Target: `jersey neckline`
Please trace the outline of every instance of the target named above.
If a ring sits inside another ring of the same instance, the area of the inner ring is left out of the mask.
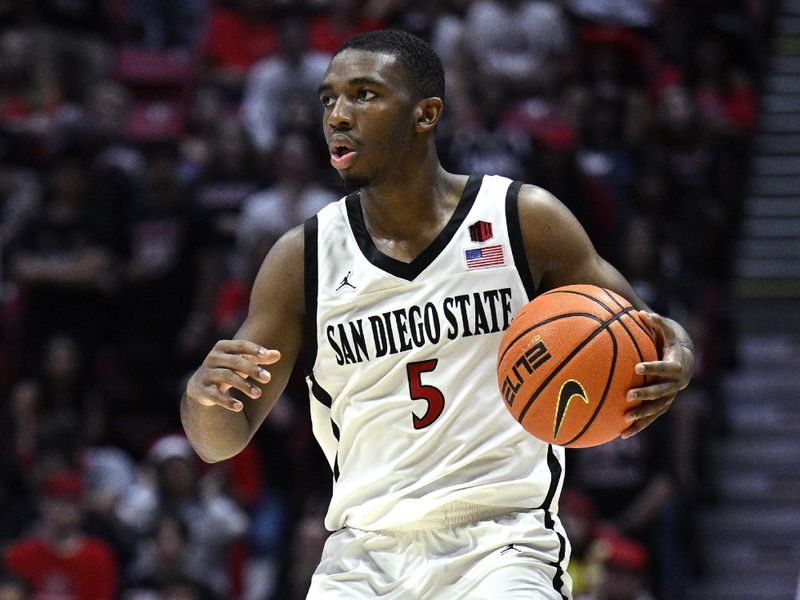
[[[469,175],[468,179],[457,206],[446,225],[432,241],[415,259],[408,263],[393,258],[381,252],[375,245],[366,228],[358,192],[348,195],[345,201],[348,219],[356,241],[362,253],[368,261],[378,268],[394,276],[411,281],[424,271],[439,255],[450,242],[470,211],[482,185],[484,175],[474,173]]]

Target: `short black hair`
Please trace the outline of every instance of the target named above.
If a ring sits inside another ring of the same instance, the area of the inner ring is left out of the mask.
[[[444,69],[440,58],[429,44],[421,38],[401,30],[385,29],[362,33],[354,36],[337,49],[334,56],[348,49],[363,50],[395,56],[407,70],[413,93],[419,98],[438,97],[444,100],[445,84]]]

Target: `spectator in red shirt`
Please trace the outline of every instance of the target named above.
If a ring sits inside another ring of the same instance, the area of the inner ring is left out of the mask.
[[[276,25],[266,7],[266,3],[259,0],[235,0],[228,6],[221,4],[212,9],[203,52],[208,71],[207,76],[212,82],[232,91],[242,87],[248,71],[255,63],[276,53],[278,49],[278,31]]]
[[[82,485],[80,476],[73,472],[59,472],[46,477],[42,489],[39,524],[36,532],[11,544],[7,549],[4,557],[6,569],[26,581],[31,589],[31,600],[110,600],[115,597],[118,579],[118,560],[109,546],[100,539],[85,535],[81,527],[81,511]]]
[[[327,10],[312,18],[309,24],[307,43],[308,49],[332,55],[343,43],[356,34],[379,29],[386,27],[386,23],[367,15],[364,10],[365,0],[339,0],[329,3]]]

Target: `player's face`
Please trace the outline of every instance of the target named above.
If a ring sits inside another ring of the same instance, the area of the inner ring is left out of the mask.
[[[414,129],[414,104],[405,70],[393,55],[351,49],[344,51],[332,59],[319,90],[319,96],[324,108],[323,127],[331,158],[331,164],[348,184],[360,187],[380,182],[393,169],[397,169],[410,147]]]

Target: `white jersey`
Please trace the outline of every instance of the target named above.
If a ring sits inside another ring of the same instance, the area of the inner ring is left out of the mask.
[[[385,256],[375,247],[365,227],[358,193],[327,206],[306,223],[306,378],[310,389],[313,430],[334,472],[333,494],[325,522],[330,531],[346,527],[375,530],[446,524],[449,516],[478,507],[495,510],[505,507],[554,511],[563,477],[564,450],[539,441],[524,431],[504,406],[497,386],[496,361],[500,339],[514,315],[535,293],[522,246],[517,206],[519,184],[503,177],[472,175],[450,220],[438,237],[410,264]]]

